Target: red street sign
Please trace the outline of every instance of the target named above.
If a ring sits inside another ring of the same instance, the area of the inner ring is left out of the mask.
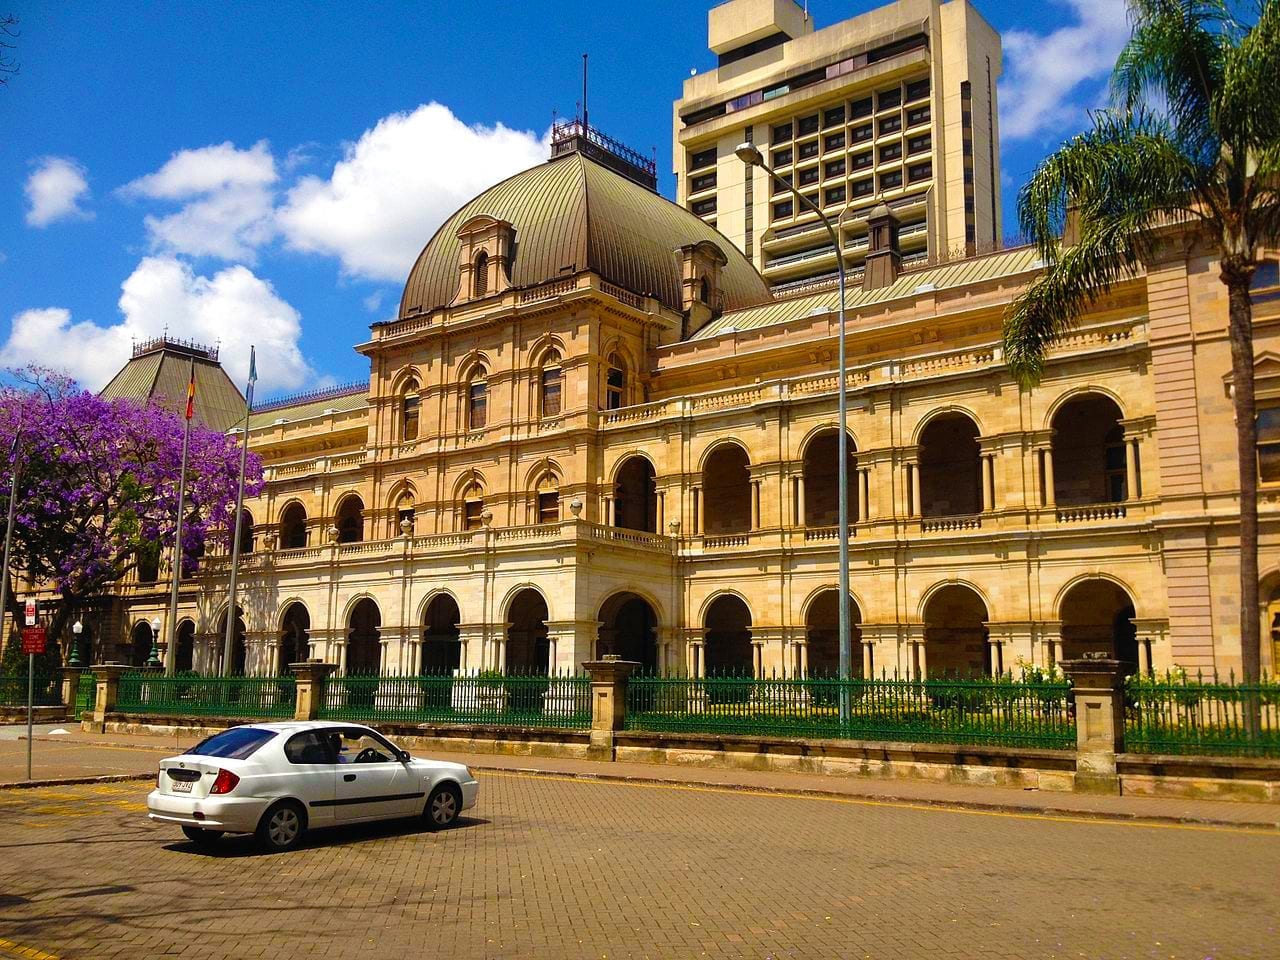
[[[24,611],[25,617],[25,625],[28,627],[34,626],[36,622],[37,610],[36,604],[34,600],[26,600]]]
[[[27,627],[22,632],[22,653],[27,654],[41,654],[45,653],[46,633],[44,627]]]

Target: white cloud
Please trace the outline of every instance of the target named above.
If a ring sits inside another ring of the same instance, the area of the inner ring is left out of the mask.
[[[71,158],[48,156],[35,161],[36,168],[29,177],[24,188],[29,205],[25,220],[30,226],[45,227],[59,220],[72,219],[91,219],[94,214],[79,207],[80,200],[88,196],[89,189],[84,168]]]
[[[363,304],[366,310],[372,313],[376,313],[381,309],[386,290],[376,290],[363,298]]]
[[[518,131],[502,126],[467,126],[444,105],[432,102],[407,113],[396,113],[382,119],[349,147],[328,178],[305,176],[289,191],[286,203],[277,211],[277,226],[292,249],[338,256],[346,274],[402,282],[423,245],[445,218],[483,189],[512,174],[542,162],[547,158],[547,142],[529,131]]]
[[[210,345],[220,341],[222,364],[241,390],[247,373],[250,342],[257,346],[260,392],[299,388],[316,380],[298,345],[301,329],[299,312],[277,295],[271,285],[243,266],[231,266],[209,277],[194,274],[189,265],[170,257],[147,257],[123,283],[119,306],[124,320],[108,327],[89,321],[73,322],[69,309],[57,308],[31,309],[15,315],[8,341],[0,349],[0,366],[18,366],[31,362],[65,370],[88,389],[100,389],[128,359],[132,342],[165,334]],[[50,345],[57,343],[57,352],[51,356]]]
[[[1125,4],[1116,0],[1055,0],[1058,5],[1070,8],[1076,22],[1043,35],[1021,30],[1009,30],[1002,35],[1005,69],[1000,86],[1000,134],[1007,140],[1028,139],[1081,124],[1086,109],[1098,102],[1101,81],[1107,77],[1130,31]]]
[[[229,142],[176,152],[159,170],[128,183],[120,192],[126,196],[184,203],[177,212],[164,216],[147,215],[145,222],[154,250],[253,262],[256,248],[271,239],[274,186],[278,179],[275,160],[266,141],[261,141],[243,151]]]

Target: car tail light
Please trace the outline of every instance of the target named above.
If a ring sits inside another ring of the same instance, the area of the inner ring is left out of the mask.
[[[225,769],[219,769],[217,775],[210,791],[210,795],[218,795],[230,793],[236,786],[241,779],[235,774]]]

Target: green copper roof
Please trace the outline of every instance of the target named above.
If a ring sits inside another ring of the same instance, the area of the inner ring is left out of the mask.
[[[99,394],[106,399],[126,398],[141,403],[153,398],[162,399],[165,407],[176,412],[184,411],[192,357],[168,346],[161,346],[130,359]],[[214,430],[225,431],[243,419],[245,400],[217,361],[198,356],[194,358],[196,387],[194,410],[196,419]]]
[[[684,208],[575,152],[522,172],[484,191],[449,218],[425,247],[408,277],[400,309],[401,317],[447,305],[454,299],[459,284],[459,226],[483,214],[512,223],[515,230],[515,251],[512,262],[512,286],[523,288],[588,269],[629,291],[652,296],[676,312],[681,309],[680,247],[705,240],[716,244],[729,260],[721,275],[727,309],[736,309],[769,300],[766,282],[731,241]]]
[[[991,279],[1023,273],[1038,268],[1038,253],[1034,247],[1020,247],[990,255],[971,258],[903,274],[892,285],[865,292],[854,282],[846,296],[846,309],[851,310],[913,294],[922,286],[929,285],[938,290],[960,287]],[[812,294],[797,296],[737,311],[728,311],[698,331],[692,339],[703,339],[787,322],[816,314],[834,312],[838,307],[838,291],[835,287]]]
[[[366,407],[368,402],[368,384],[363,384],[359,387],[343,393],[331,394],[313,399],[300,399],[298,403],[280,405],[275,403],[268,405],[266,409],[254,411],[250,417],[250,430],[272,425],[276,421],[281,419],[294,422],[320,416],[331,409],[341,413]]]

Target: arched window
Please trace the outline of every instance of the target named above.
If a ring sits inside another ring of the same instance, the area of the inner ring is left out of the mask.
[[[541,373],[540,389],[541,397],[541,412],[543,417],[549,417],[558,416],[562,409],[562,396],[563,376],[559,354],[551,353],[544,363]]]
[[[410,382],[403,395],[401,419],[401,436],[402,442],[409,442],[417,439],[419,432],[420,399],[416,382]]]
[[[409,525],[407,529],[407,533],[411,535],[414,533],[415,515],[415,503],[413,495],[406,490],[397,500],[395,522],[396,526],[392,533],[393,536],[406,532],[403,528],[403,524],[407,520]]]
[[[710,300],[710,296],[709,283],[705,277],[700,281],[699,292],[699,298],[702,303],[709,304]]]
[[[339,532],[338,537],[338,543],[351,543],[360,542],[364,540],[363,519],[363,504],[360,498],[353,494],[344,498],[339,505],[335,522]]]
[[[468,393],[467,426],[469,430],[483,429],[487,424],[487,383],[484,372],[481,368],[474,374],[469,384]]]
[[[557,479],[552,473],[546,473],[538,484],[537,491],[537,513],[536,522],[540,524],[557,523],[560,519],[558,483]]]
[[[251,554],[254,549],[255,538],[254,535],[254,520],[252,514],[247,510],[242,510],[240,529],[240,544],[239,549],[241,554]]]
[[[484,510],[483,491],[478,483],[473,482],[467,488],[463,495],[462,502],[462,529],[467,530],[480,529],[483,525],[483,516]]]
[[[488,254],[482,251],[475,257],[473,273],[473,297],[478,298],[486,296],[488,292]]]
[[[137,574],[139,583],[148,584],[157,582],[159,574],[159,565],[161,548],[159,542],[144,542],[138,547],[137,556]]]
[[[307,518],[305,509],[301,503],[295,501],[286,508],[282,515],[280,525],[280,545],[282,549],[293,549],[305,547],[307,543]]]
[[[608,358],[608,368],[606,378],[606,409],[611,410],[619,409],[623,406],[626,383],[625,368],[621,359],[617,353],[611,353]]]

